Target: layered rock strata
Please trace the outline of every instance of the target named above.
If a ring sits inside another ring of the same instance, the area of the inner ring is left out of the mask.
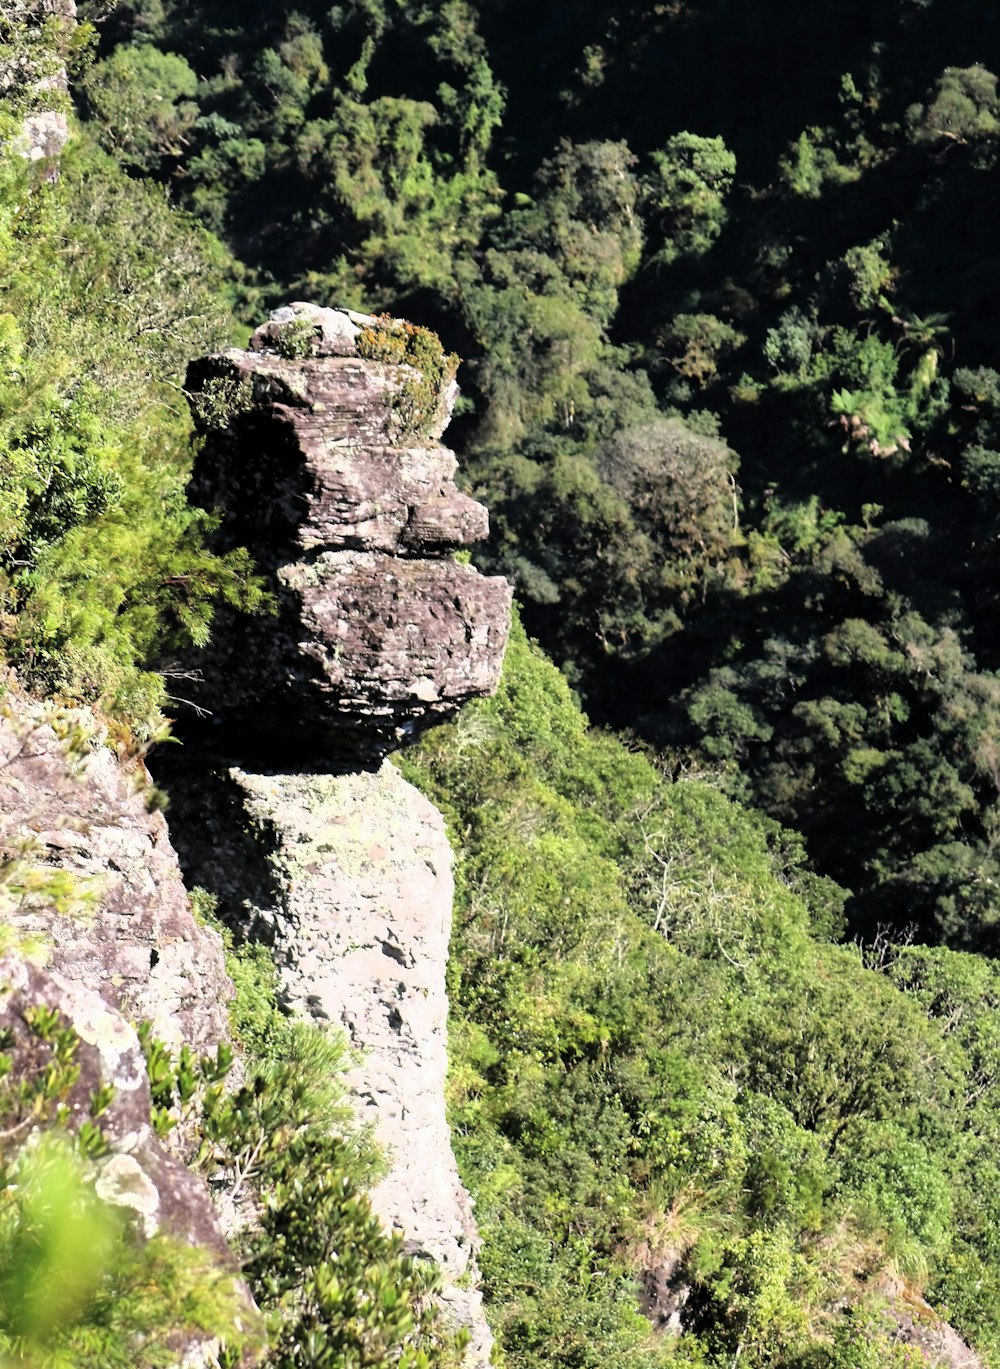
[[[275,617],[228,616],[216,625],[211,649],[195,664],[201,679],[191,692],[237,755],[322,756],[324,765],[376,765],[383,755],[454,712],[464,701],[496,689],[509,625],[511,587],[451,558],[450,553],[486,536],[487,511],[454,486],[455,456],[438,442],[454,401],[453,369],[432,336],[403,323],[299,304],[277,311],[248,347],[201,359],[190,367],[186,385],[203,442],[190,487],[193,500],[220,513],[219,545],[246,545],[265,572],[278,609]]]

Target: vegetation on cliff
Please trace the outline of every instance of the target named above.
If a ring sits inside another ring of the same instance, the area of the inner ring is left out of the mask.
[[[479,1202],[494,1320],[508,1365],[851,1369],[919,1363],[919,1352],[894,1344],[881,1294],[924,1295],[1000,1365],[997,976],[1000,679],[995,640],[1000,358],[989,322],[999,288],[993,238],[1000,111],[1000,33],[985,5],[889,0],[874,6],[584,4],[552,12],[516,1],[272,6],[125,0],[76,36],[13,5],[0,24],[6,110],[0,142],[0,605],[4,658],[39,688],[98,705],[132,746],[154,736],[169,682],[149,668],[175,638],[204,639],[213,599],[252,604],[257,592],[246,556],[206,552],[207,518],[184,503],[189,434],[177,386],[187,357],[225,339],[233,309],[301,294],[431,322],[468,362],[458,435],[471,485],[492,505],[497,533],[484,559],[515,577],[529,624],[601,721],[631,730],[632,744],[589,730],[564,678],[519,638],[499,697],[427,740],[408,765],[453,821],[463,882],[456,944],[453,1109],[462,1162]],[[307,1245],[302,1190],[376,1245],[361,1202],[346,1215],[316,1167],[337,1165],[306,1130],[301,1158],[252,1265],[261,1295],[300,1306],[308,1281],[345,1307],[354,1293],[297,1258]],[[89,43],[96,59],[74,82],[85,124],[53,176],[17,153],[17,131],[52,63],[81,61]],[[381,1248],[403,1330],[417,1288],[394,1248]],[[683,1327],[654,1333],[638,1312],[637,1284]],[[287,1363],[327,1363],[289,1315]],[[368,1364],[419,1363],[397,1340],[372,1348]]]
[[[190,465],[190,425],[179,383],[192,350],[221,344],[231,326],[229,287],[233,267],[220,244],[170,207],[159,189],[129,180],[114,161],[83,137],[74,138],[60,157],[58,172],[18,155],[17,119],[6,111],[0,131],[0,274],[4,305],[0,318],[0,611],[6,659],[35,687],[100,707],[121,720],[139,746],[162,726],[163,680],[147,666],[175,640],[204,640],[214,598],[252,604],[258,596],[245,553],[218,559],[205,550],[206,516],[186,504],[184,489]]]
[[[501,1341],[517,1366],[642,1366],[726,1365],[835,1367],[921,1363],[913,1348],[894,1347],[879,1299],[898,1276],[945,1308],[991,1364],[1000,1350],[995,1230],[997,1094],[995,1015],[1000,978],[992,962],[946,949],[838,944],[845,894],[804,864],[802,840],[694,778],[673,782],[645,755],[626,750],[611,734],[590,732],[560,673],[518,632],[509,650],[504,683],[496,699],[469,705],[455,725],[432,734],[402,763],[451,818],[460,852],[460,890],[453,973],[452,1104],[456,1141],[485,1237],[483,1266]],[[636,1308],[636,1284],[651,1283],[665,1270],[662,1316],[683,1306],[684,1337],[654,1336]]]

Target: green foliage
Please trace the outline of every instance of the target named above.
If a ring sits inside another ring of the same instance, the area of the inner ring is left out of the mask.
[[[109,1147],[100,1120],[113,1098],[113,1087],[104,1084],[89,1101],[89,1117],[80,1117],[78,1100],[70,1107],[71,1095],[80,1080],[79,1036],[57,1010],[40,1003],[22,1012],[23,1035],[5,1034],[0,1061],[0,1349],[4,1364],[32,1369],[41,1363],[59,1369],[125,1369],[136,1364],[137,1345],[141,1339],[143,1367],[174,1364],[178,1336],[200,1333],[206,1340],[221,1336],[238,1356],[252,1341],[243,1298],[230,1271],[218,1268],[217,1254],[181,1243],[161,1232],[146,1240],[129,1225],[127,1212],[101,1201],[94,1188]]]
[[[893,1260],[913,1276],[947,1281],[953,1269],[956,1290],[985,1253],[979,1206],[963,1186],[969,1164],[988,1187],[989,1106],[958,1118],[955,1101],[981,1074],[953,1039],[954,1008],[936,995],[935,980],[949,965],[934,952],[895,952],[887,974],[866,966],[855,948],[831,947],[821,939],[838,930],[843,894],[803,868],[800,842],[695,781],[671,782],[607,735],[589,732],[560,677],[515,630],[497,699],[468,708],[456,724],[429,735],[404,763],[462,832],[452,986],[452,1113],[460,1156],[486,1240],[482,1268],[506,1355],[520,1365],[620,1363],[643,1367],[740,1360],[761,1367],[893,1362],[882,1321],[863,1313],[870,1271]],[[642,1336],[622,1281],[654,1259],[668,1251],[693,1291],[687,1338],[660,1344]],[[965,1326],[986,1328],[987,1320],[965,1303]],[[955,979],[970,1009],[978,984]],[[955,1160],[957,1135],[980,1136]],[[837,1322],[833,1309],[848,1303],[858,1312]],[[990,996],[976,1020],[991,1021]]]
[[[551,637],[558,658],[578,663],[611,653],[623,659],[639,659],[676,631],[725,578],[737,535],[737,496],[732,474],[732,454],[721,441],[695,432],[676,419],[657,418],[611,434],[586,455],[558,450],[546,458],[514,457],[485,492],[490,505],[504,509],[495,562],[517,580],[534,615],[558,625]]]
[[[181,156],[198,115],[196,74],[182,56],[162,52],[149,45],[117,48],[107,59],[90,68],[82,87],[88,96],[89,111],[102,145],[119,154],[125,163],[143,171],[156,171],[162,158]]]
[[[249,261],[252,295],[305,294],[424,318],[467,355],[465,409],[457,433],[471,486],[491,502],[496,540],[481,560],[517,579],[530,627],[566,665],[594,713],[682,756],[725,761],[731,788],[807,831],[812,855],[843,883],[879,885],[855,915],[861,929],[888,890],[893,913],[967,946],[993,921],[989,845],[993,806],[977,739],[953,724],[980,685],[962,686],[939,726],[913,672],[890,687],[874,664],[829,664],[824,643],[850,618],[891,639],[898,619],[961,642],[970,678],[996,671],[1000,527],[989,454],[1000,450],[996,343],[988,323],[1000,291],[994,244],[998,45],[976,4],[887,0],[865,22],[827,1],[776,17],[759,5],[618,6],[599,0],[550,20],[521,0],[500,0],[487,10],[455,0],[439,7],[368,0],[235,16],[226,0],[191,9],[175,0],[125,0],[101,28],[101,59],[86,80],[85,103],[102,138],[220,233]],[[671,416],[696,427],[701,412],[738,457],[739,526],[725,554],[677,564],[596,467],[611,440]],[[74,440],[52,486],[52,518],[75,517],[113,495],[83,436]],[[920,555],[873,544],[879,519],[892,528],[923,521],[935,575],[922,572]],[[948,794],[946,818],[933,822],[915,779],[919,760]],[[94,682],[96,644],[78,667],[89,692],[130,695],[128,684]],[[41,650],[75,662],[65,623]],[[865,794],[862,857],[852,856],[857,793]]]
[[[364,1196],[336,1165],[336,1150],[300,1142],[292,1148],[267,1197],[261,1232],[249,1271],[261,1301],[279,1329],[273,1339],[268,1362],[283,1369],[306,1365],[318,1369],[393,1364],[405,1369],[458,1366],[464,1342],[444,1331],[428,1297],[441,1285],[438,1273],[430,1266],[404,1254],[402,1237],[386,1235]]]
[[[948,140],[963,142],[995,136],[1000,129],[997,116],[999,105],[996,76],[983,66],[975,65],[965,68],[947,67],[939,79],[933,99],[925,106],[917,104],[906,113],[911,136],[919,140],[933,143]]]
[[[458,356],[446,353],[437,336],[427,329],[383,316],[361,330],[356,341],[359,355],[367,359],[412,368],[416,375],[405,380],[399,392],[393,396],[393,438],[398,441],[425,437],[441,418],[447,389],[453,383],[458,364]]]
[[[59,79],[67,63],[85,52],[93,36],[93,29],[85,23],[77,27],[69,17],[25,0],[8,0],[0,17],[0,81],[4,99],[3,117],[14,119],[30,116],[41,110],[65,109],[67,103],[59,88]]]
[[[702,772],[797,829],[823,871],[851,887],[850,930],[879,946],[883,919],[960,947],[996,948],[997,893],[1000,364],[995,343],[997,38],[980,5],[889,1],[860,13],[838,6],[584,4],[551,14],[517,0],[428,6],[368,0],[284,10],[126,0],[102,28],[102,61],[86,83],[93,126],[150,186],[66,161],[63,186],[24,196],[20,165],[0,203],[0,263],[14,290],[0,327],[4,632],[39,681],[149,719],[157,685],[134,664],[173,628],[203,634],[208,593],[239,593],[245,566],[181,576],[199,536],[177,498],[176,333],[220,259],[170,236],[159,182],[249,259],[249,293],[306,295],[424,317],[469,356],[460,444],[471,484],[492,503],[497,540],[483,559],[516,576],[531,626],[567,665],[593,711],[661,746],[677,774]],[[422,751],[422,773],[467,835],[458,936],[455,1109],[488,1234],[487,1273],[512,1362],[861,1366],[907,1361],[858,1287],[888,1257],[928,1283],[990,1356],[1000,1342],[993,1083],[982,963],[918,949],[884,963],[821,944],[842,931],[842,896],[803,865],[804,843],[690,781],[670,786],[644,760],[586,732],[563,684],[515,643],[504,693]],[[644,1238],[677,1255],[690,1285],[687,1338],[650,1343],[627,1291]],[[5,85],[14,120],[38,103],[34,74],[51,69],[67,36],[7,6],[0,39],[26,61]],[[261,1046],[274,1029],[264,962],[246,961],[240,1021]],[[132,469],[138,432],[168,459],[151,480]]]
[[[837,147],[829,145],[829,130],[819,127],[811,126],[803,130],[784,156],[779,159],[777,168],[779,176],[793,195],[809,199],[819,199],[830,186],[847,183],[858,178],[854,168],[839,161]]]
[[[725,359],[746,340],[745,336],[731,325],[711,314],[677,314],[658,338],[659,345],[674,352],[669,359],[678,374],[701,388],[708,386],[717,378]]]
[[[161,683],[143,668],[151,654],[174,641],[206,640],[213,598],[250,605],[260,600],[248,559],[242,551],[221,560],[204,550],[211,519],[185,505],[186,424],[178,412],[172,378],[191,352],[218,338],[226,307],[220,293],[222,255],[200,232],[171,212],[154,189],[133,186],[101,155],[84,147],[65,153],[58,185],[43,184],[8,151],[0,166],[0,270],[7,287],[2,346],[5,368],[0,378],[0,588],[6,655],[31,681],[101,708],[126,722],[140,745],[160,728]],[[170,322],[186,310],[183,324]]]
[[[3,1158],[4,1203],[0,1206],[0,1349],[6,1365],[33,1369],[41,1363],[59,1369],[135,1369],[137,1362],[150,1369],[175,1363],[178,1335],[200,1333],[206,1340],[222,1335],[237,1355],[249,1340],[238,1328],[245,1308],[231,1273],[218,1270],[214,1255],[159,1235],[140,1243],[127,1228],[121,1209],[114,1210],[94,1196],[93,1177],[65,1137],[54,1134]]]
[[[719,137],[708,138],[690,133],[678,133],[669,138],[663,148],[652,154],[652,169],[645,186],[648,209],[654,215],[663,243],[658,255],[660,262],[669,263],[684,255],[700,255],[706,252],[720,236],[727,217],[726,200],[736,174],[736,157]]]
[[[394,289],[429,288],[448,298],[454,291],[451,264],[454,252],[471,246],[496,212],[498,185],[486,161],[505,100],[470,7],[459,2],[421,13],[358,0],[325,10],[306,3],[287,13],[255,14],[260,26],[233,25],[225,3],[212,3],[196,17],[170,0],[164,4],[123,6],[117,22],[133,41],[115,47],[87,78],[87,106],[107,138],[133,163],[173,178],[178,194],[215,229],[231,235],[250,264],[296,280],[296,293],[337,294],[344,303],[361,304],[361,288],[384,307]],[[159,96],[127,117],[142,85]]]
[[[161,1136],[174,1128],[189,1141],[188,1163],[196,1169],[209,1170],[233,1202],[251,1194],[262,1218],[242,1239],[243,1266],[268,1325],[268,1364],[278,1366],[355,1366],[361,1369],[392,1365],[413,1369],[457,1369],[464,1338],[446,1328],[431,1296],[441,1285],[435,1266],[406,1255],[402,1235],[386,1235],[365,1194],[378,1162],[366,1135],[355,1130],[342,1076],[349,1060],[343,1040],[303,1023],[291,1023],[279,1013],[260,947],[229,955],[238,991],[233,1017],[241,1044],[251,1052],[238,1087],[225,1084],[234,1056],[222,1045],[215,1057],[196,1061],[187,1046],[174,1056],[144,1028],[141,1034],[153,1096],[155,1124]]]

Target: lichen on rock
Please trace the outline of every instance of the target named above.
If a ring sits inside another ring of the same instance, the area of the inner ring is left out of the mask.
[[[388,1173],[372,1193],[373,1204],[385,1226],[402,1230],[410,1252],[434,1259],[444,1275],[443,1305],[472,1335],[467,1364],[485,1369],[493,1346],[476,1283],[477,1228],[451,1152],[444,1100],[447,1003],[445,981],[453,892],[450,851],[442,816],[382,758],[472,698],[496,691],[510,622],[511,586],[452,557],[488,533],[487,510],[455,487],[456,457],[439,443],[456,395],[455,363],[432,334],[403,321],[297,303],[277,311],[252,336],[249,347],[200,359],[190,366],[186,386],[202,443],[190,485],[194,501],[217,514],[220,550],[247,545],[268,580],[276,607],[275,616],[222,615],[209,648],[185,666],[199,677],[189,690],[200,712],[181,725],[199,744],[163,760],[157,773],[171,793],[171,829],[190,881],[207,887],[238,941],[262,942],[272,948],[282,1004],[295,1016],[342,1027],[365,1058],[352,1083],[360,1112],[387,1153]]]

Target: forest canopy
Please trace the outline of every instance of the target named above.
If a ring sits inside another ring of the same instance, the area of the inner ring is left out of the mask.
[[[875,6],[738,7],[721,0],[679,7],[476,5],[299,4],[288,14],[216,0],[197,9],[163,0],[127,0],[101,21],[99,57],[81,84],[87,126],[123,163],[201,218],[247,265],[246,298],[276,302],[292,294],[417,314],[463,356],[464,411],[454,431],[471,487],[491,504],[495,533],[482,561],[515,578],[528,625],[562,665],[596,717],[637,732],[683,764],[712,766],[730,790],[805,833],[813,859],[852,890],[852,925],[884,921],[957,946],[993,946],[996,651],[996,492],[1000,485],[1000,358],[990,321],[1000,286],[994,251],[1000,37],[983,5],[890,0]]]

